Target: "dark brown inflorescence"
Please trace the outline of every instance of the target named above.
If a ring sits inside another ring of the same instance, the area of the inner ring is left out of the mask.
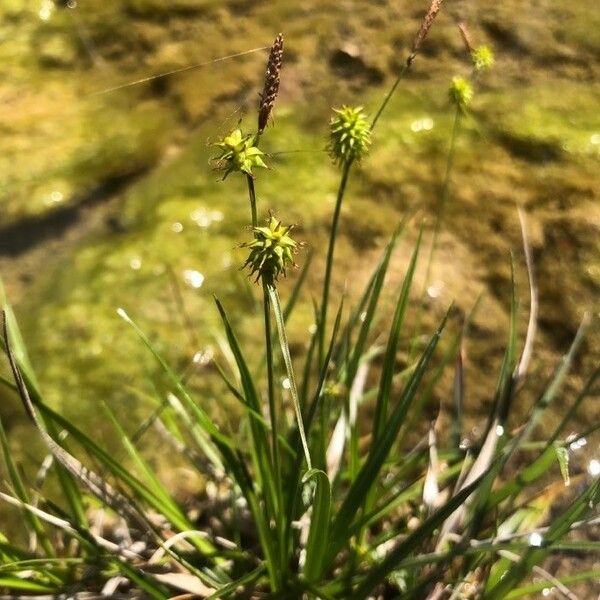
[[[432,0],[428,11],[422,21],[421,26],[414,40],[411,52],[407,59],[407,65],[410,66],[416,56],[432,25],[444,1],[445,0]]]
[[[278,94],[280,83],[280,72],[282,64],[283,50],[283,34],[279,33],[271,48],[267,65],[263,90],[260,99],[258,119],[258,133],[261,134],[267,126],[268,120],[271,114],[273,106]]]

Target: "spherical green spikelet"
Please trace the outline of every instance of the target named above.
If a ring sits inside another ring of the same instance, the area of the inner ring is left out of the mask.
[[[251,135],[243,135],[240,129],[236,129],[214,145],[220,149],[221,153],[213,159],[215,169],[224,172],[223,180],[232,172],[240,172],[247,175],[252,176],[252,168],[257,167],[266,167],[262,157],[265,155],[255,145],[255,136]]]
[[[355,160],[359,160],[368,152],[371,141],[371,128],[366,115],[362,107],[354,107],[344,106],[339,109],[334,109],[334,115],[330,122],[330,127],[328,151],[333,160],[341,166]]]
[[[486,45],[480,45],[471,52],[471,56],[474,68],[478,71],[488,70],[494,65],[495,59],[492,49]]]
[[[469,81],[462,77],[456,76],[452,78],[452,83],[449,90],[449,94],[450,100],[462,110],[464,110],[470,103],[473,97],[473,90]]]
[[[294,256],[299,244],[288,235],[294,226],[285,226],[277,219],[272,214],[266,226],[253,228],[254,238],[251,242],[242,245],[250,249],[250,253],[244,265],[250,269],[250,275],[255,277],[256,282],[261,277],[268,283],[273,283],[282,275],[286,275],[286,268],[294,265]]]

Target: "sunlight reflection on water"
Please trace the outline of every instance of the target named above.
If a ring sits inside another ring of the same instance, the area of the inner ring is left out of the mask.
[[[204,275],[197,270],[187,269],[189,270],[184,270],[183,275],[184,280],[191,288],[197,289],[201,287],[204,281]]]
[[[52,0],[43,0],[40,7],[38,14],[40,19],[44,21],[48,21],[52,15],[55,7]]]
[[[209,227],[213,222],[219,222],[223,220],[224,216],[222,212],[217,210],[208,210],[202,207],[195,210],[191,213],[191,219],[199,226],[197,227],[205,228]]]
[[[410,126],[411,131],[415,132],[425,131],[429,131],[433,128],[434,124],[434,119],[427,117],[425,118],[419,119],[412,122]]]

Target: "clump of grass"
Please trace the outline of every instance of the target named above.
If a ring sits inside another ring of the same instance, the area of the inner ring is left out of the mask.
[[[164,381],[154,414],[142,428],[156,427],[157,445],[181,456],[210,483],[194,506],[185,508],[176,501],[109,411],[106,417],[114,425],[135,469],[130,470],[77,426],[45,404],[10,306],[3,298],[3,345],[14,379],[1,382],[18,394],[50,453],[37,485],[29,485],[16,464],[1,426],[0,437],[9,480],[0,498],[21,510],[23,525],[30,537],[27,549],[0,537],[0,588],[25,596],[102,591],[111,597],[299,598],[360,600],[375,597],[404,598],[517,598],[551,585],[564,590],[569,582],[595,577],[593,571],[554,577],[539,565],[552,553],[597,551],[597,542],[572,540],[570,534],[596,523],[594,511],[600,499],[600,479],[569,475],[568,448],[575,440],[562,438],[566,424],[593,389],[600,373],[598,368],[572,403],[564,419],[548,439],[532,440],[535,427],[557,394],[588,328],[586,320],[523,425],[513,430],[508,419],[526,378],[534,343],[537,300],[523,214],[523,237],[530,282],[531,308],[526,338],[519,353],[517,296],[513,286],[510,332],[487,424],[480,437],[467,446],[463,440],[462,410],[465,370],[462,358],[470,316],[452,334],[453,312],[451,305],[421,353],[400,370],[397,359],[406,326],[406,315],[425,232],[421,231],[397,296],[384,348],[373,337],[376,322],[384,319],[380,302],[396,243],[406,224],[401,222],[357,303],[346,310],[342,298],[335,306],[335,317],[329,324],[330,284],[340,212],[351,170],[369,145],[376,123],[430,29],[442,1],[433,0],[403,70],[369,124],[360,109],[342,109],[332,123],[333,152],[342,174],[330,233],[322,299],[314,308],[316,325],[304,357],[292,356],[286,332],[305,274],[283,306],[277,282],[292,265],[297,244],[289,228],[271,214],[266,227],[258,224],[265,210],[258,204],[253,167],[260,166],[258,144],[276,100],[283,40],[279,35],[271,51],[256,133],[234,132],[220,143],[220,165],[226,173],[246,178],[252,228],[247,265],[263,293],[264,339],[259,351],[241,348],[224,304],[216,300],[228,348],[215,368],[232,397],[238,401],[244,416],[236,433],[219,427],[128,314],[118,311],[163,369]],[[427,426],[421,440],[417,432],[426,418],[425,409],[443,372],[453,364],[455,376],[452,434],[445,437],[439,425]],[[547,483],[547,472],[555,461],[574,492],[565,509],[546,524],[546,512],[534,510],[541,499],[549,505],[564,492],[564,486]],[[43,482],[51,473],[58,479],[63,496],[59,505],[43,497]],[[97,506],[115,525],[100,529]],[[441,336],[451,337],[442,356],[438,357]],[[365,444],[361,422],[372,416]],[[531,572],[542,578],[542,584],[524,582]],[[527,463],[514,477],[516,457]],[[582,438],[600,427],[594,423]],[[277,383],[284,374],[284,389]]]

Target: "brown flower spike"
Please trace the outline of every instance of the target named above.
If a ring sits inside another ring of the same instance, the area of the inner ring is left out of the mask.
[[[410,66],[416,56],[432,25],[444,1],[445,0],[432,0],[428,11],[422,21],[421,26],[414,40],[411,52],[407,59],[407,66]]]
[[[468,54],[471,55],[475,48],[472,42],[471,36],[465,23],[461,22],[457,24],[462,38],[462,39]]]
[[[270,51],[265,77],[264,87],[260,97],[258,120],[258,134],[262,133],[266,127],[272,111],[273,106],[278,94],[280,83],[280,72],[282,64],[283,50],[283,34],[280,33],[275,39]]]

